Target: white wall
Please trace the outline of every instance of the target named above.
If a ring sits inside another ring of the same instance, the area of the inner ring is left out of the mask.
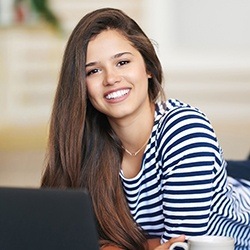
[[[168,96],[177,98],[199,107],[207,114],[213,124],[225,153],[225,158],[238,159],[244,159],[250,152],[250,34],[249,30],[250,16],[250,2],[246,0],[188,0],[161,0],[155,1],[147,0],[144,9],[144,25],[150,37],[158,42],[158,51],[165,70],[165,88]]]

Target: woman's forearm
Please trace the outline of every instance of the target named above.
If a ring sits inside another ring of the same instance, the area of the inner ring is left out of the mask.
[[[154,238],[152,239],[148,239],[147,242],[148,248],[146,249],[150,250],[153,250],[160,245],[160,238]]]

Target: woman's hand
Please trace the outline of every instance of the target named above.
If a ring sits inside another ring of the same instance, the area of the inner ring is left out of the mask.
[[[171,245],[175,242],[184,242],[185,240],[185,235],[181,235],[181,236],[173,238],[172,238],[168,241],[167,242],[160,245],[160,238],[151,239],[147,240],[148,248],[146,249],[151,250],[168,250]],[[123,250],[118,247],[112,246],[104,246],[106,247],[102,247],[101,250]]]
[[[185,235],[181,235],[181,236],[173,238],[172,238],[168,241],[167,242],[160,245],[153,249],[156,250],[168,250],[171,245],[175,242],[184,242],[185,240]]]

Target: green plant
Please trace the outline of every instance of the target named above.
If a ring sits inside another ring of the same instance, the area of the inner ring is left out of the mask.
[[[59,21],[57,17],[51,9],[49,5],[47,0],[30,0],[31,5],[32,9],[38,13],[38,15],[51,25],[51,26],[57,30],[60,30],[61,28],[60,22]]]

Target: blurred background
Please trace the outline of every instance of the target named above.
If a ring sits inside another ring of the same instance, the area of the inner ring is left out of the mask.
[[[250,151],[250,31],[249,27],[250,19],[250,1],[246,0],[138,0],[119,1],[115,0],[18,0],[0,0],[0,186],[39,187],[41,175],[44,165],[44,160],[50,115],[64,49],[68,38],[71,32],[83,15],[92,10],[103,7],[112,7],[119,8],[135,19],[153,41],[164,68],[166,93],[168,98],[176,98],[198,107],[210,118],[224,152],[225,158],[237,160],[246,159]]]

